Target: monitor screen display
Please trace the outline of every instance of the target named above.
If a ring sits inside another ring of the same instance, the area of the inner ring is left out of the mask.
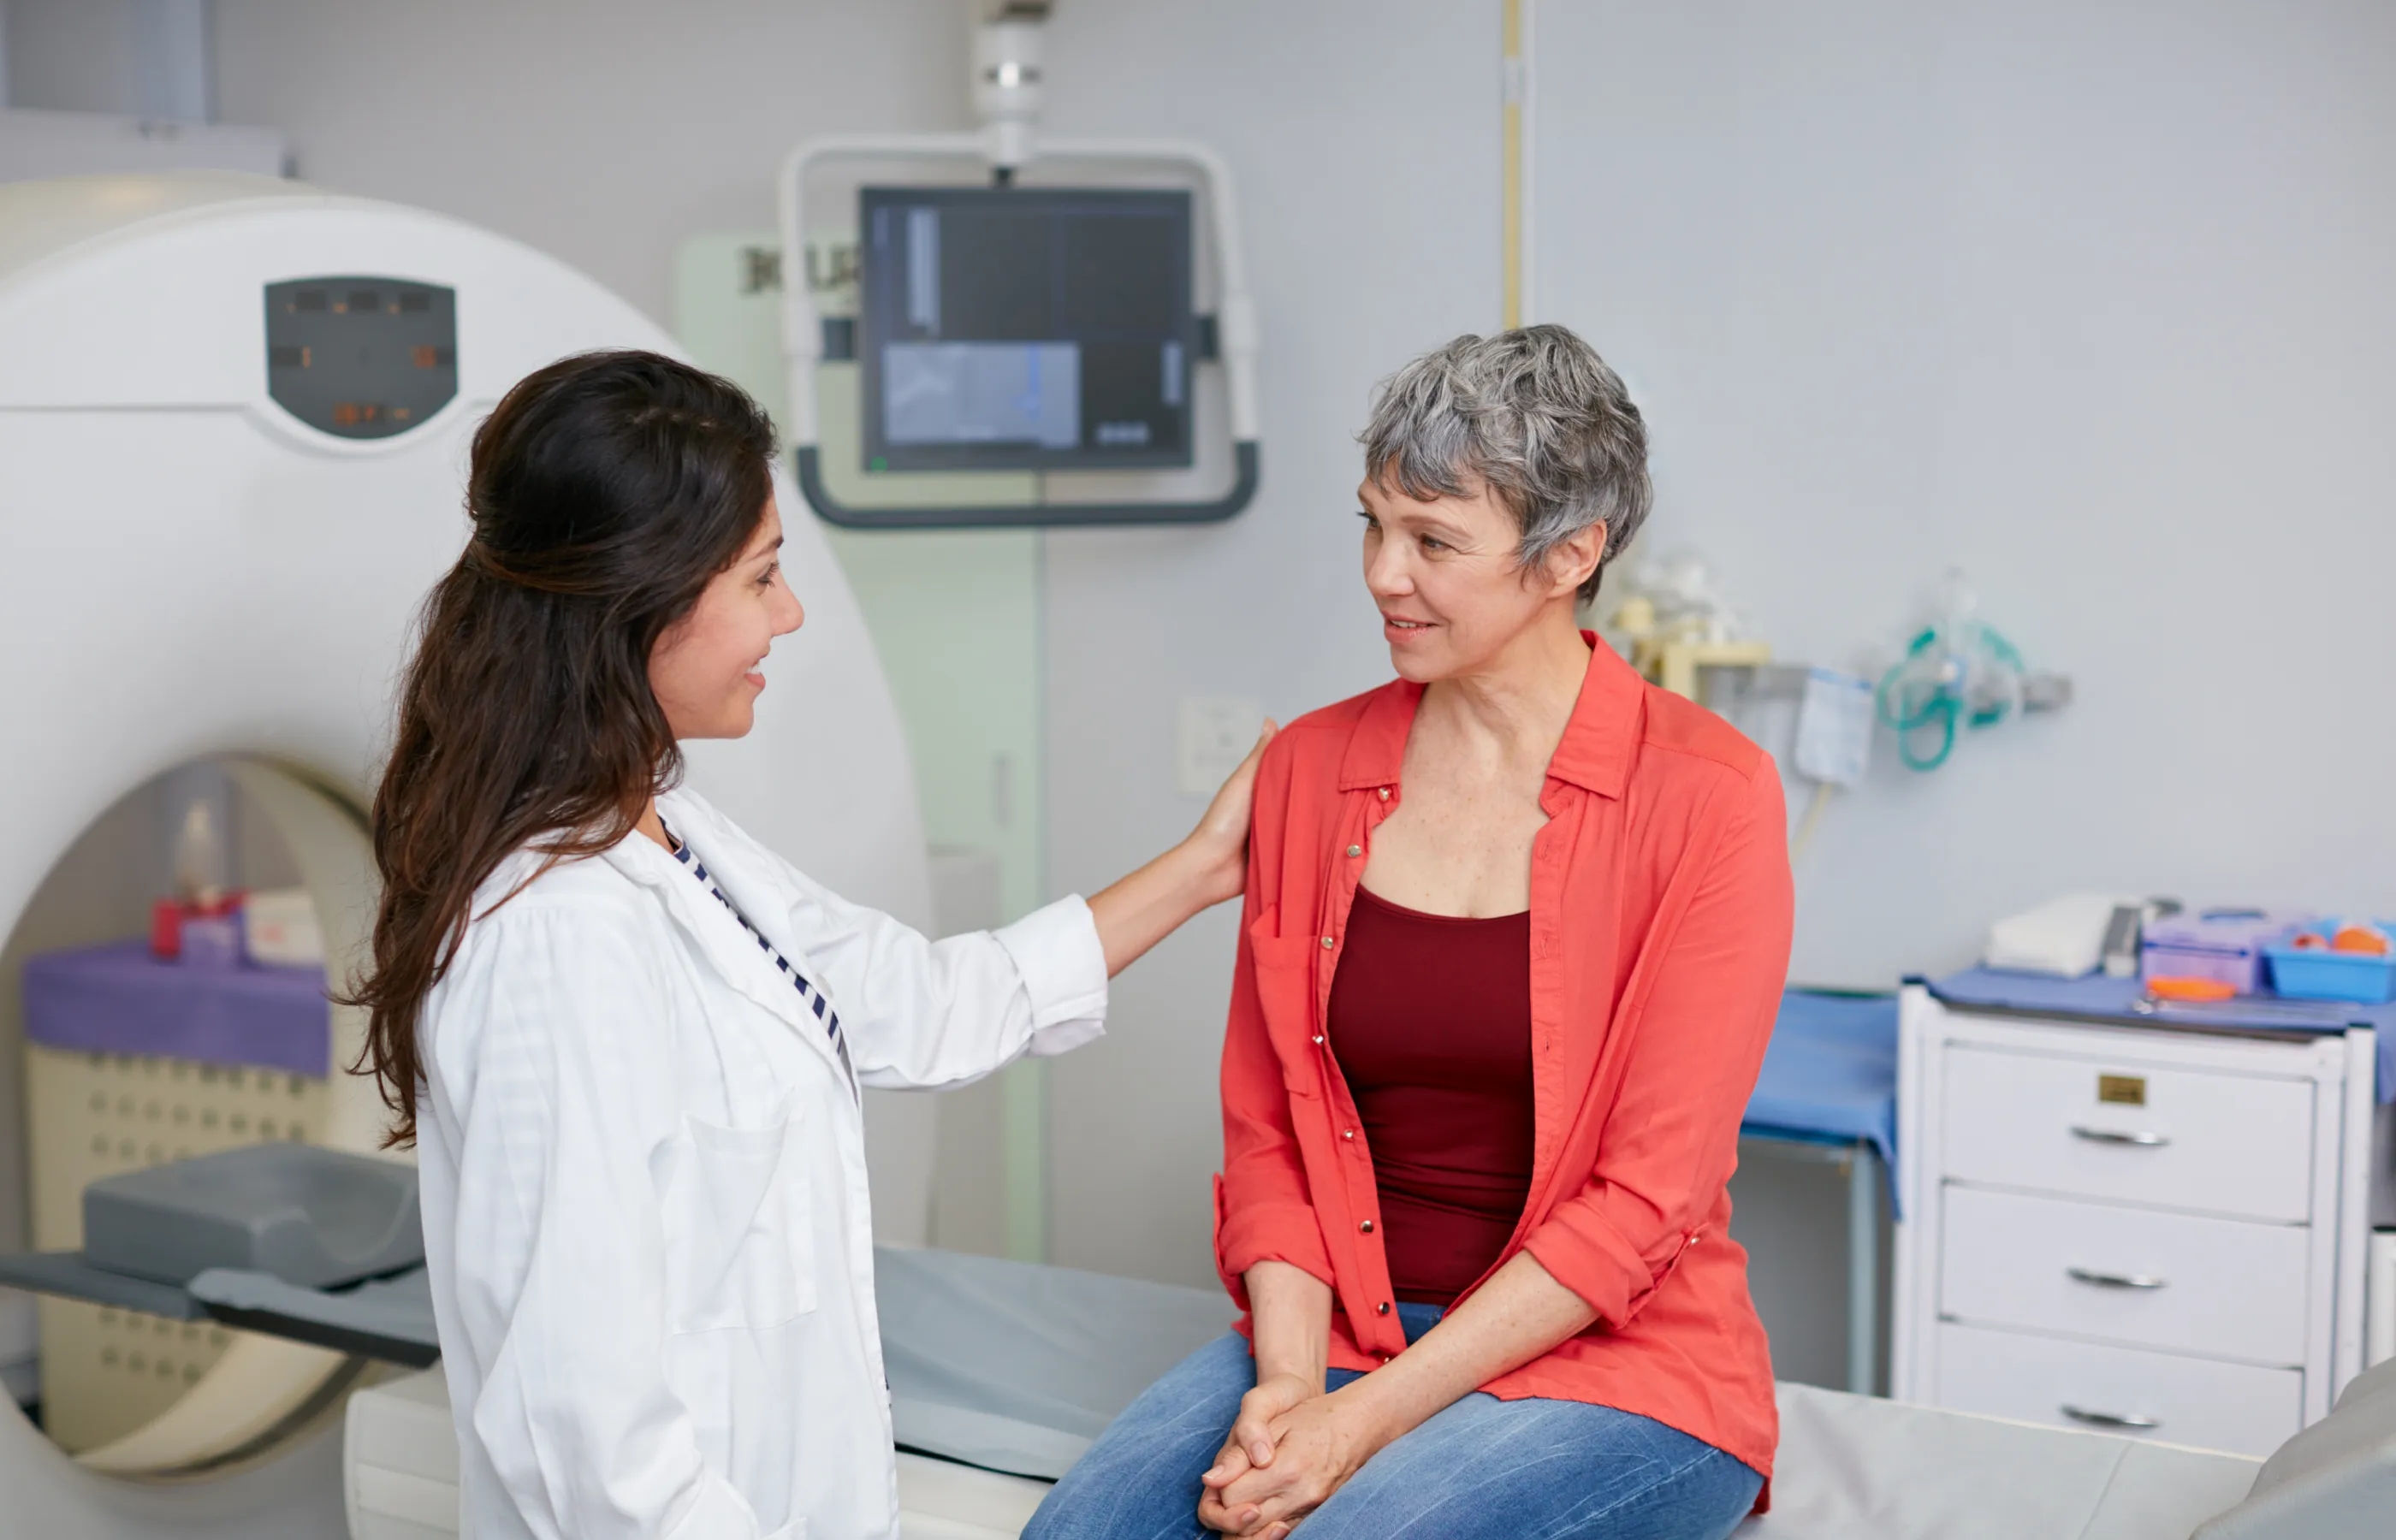
[[[1165,469],[1191,464],[1190,380],[1197,333],[1191,312],[1191,196],[1181,191],[904,187],[860,191],[861,284],[859,349],[862,361],[864,470]]]

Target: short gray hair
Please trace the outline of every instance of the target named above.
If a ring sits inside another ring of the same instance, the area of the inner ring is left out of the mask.
[[[1471,496],[1485,485],[1514,513],[1522,532],[1517,558],[1525,568],[1537,564],[1562,541],[1601,521],[1607,529],[1600,566],[1579,589],[1583,602],[1594,596],[1604,564],[1631,542],[1649,512],[1653,498],[1644,421],[1619,377],[1587,342],[1564,326],[1549,323],[1484,337],[1467,334],[1412,362],[1383,382],[1363,434],[1367,476],[1419,498]]]

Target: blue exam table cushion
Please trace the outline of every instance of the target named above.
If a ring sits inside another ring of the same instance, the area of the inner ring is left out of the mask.
[[[1859,995],[1790,989],[1784,995],[1758,1082],[1744,1116],[1742,1126],[1871,1144],[1884,1163],[1894,1166],[1898,1002],[1893,995]]]

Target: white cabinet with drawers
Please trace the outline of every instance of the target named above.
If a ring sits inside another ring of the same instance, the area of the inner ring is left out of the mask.
[[[1950,1007],[1912,984],[1904,992],[1898,1072],[1898,1182],[1906,1212],[1897,1233],[1891,1393],[1901,1401],[2261,1455],[2321,1415],[2363,1363],[2374,1034],[2227,1033],[2161,1025],[2096,1025]]]

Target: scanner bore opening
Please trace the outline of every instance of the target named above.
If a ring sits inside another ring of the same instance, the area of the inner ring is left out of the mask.
[[[364,935],[372,890],[371,855],[357,802],[306,771],[244,755],[190,761],[149,778],[111,803],[51,867],[0,946],[0,1250],[71,1250],[81,1245],[81,1189],[99,1176],[276,1138],[371,1150],[379,1123],[371,1092],[341,1071],[356,1045],[354,1014],[325,1006],[328,1075],[313,1075],[219,1055],[134,1054],[33,1042],[25,1034],[24,963],[42,954],[146,939],[153,900],[175,896],[177,836],[193,803],[206,803],[223,846],[225,885],[237,890],[305,889],[325,942],[326,976],[344,979]],[[205,1322],[181,1322],[54,1297],[35,1301],[0,1289],[0,1373],[11,1393],[0,1415],[24,1414],[87,1469],[143,1480],[194,1479],[261,1463],[339,1415],[348,1388],[379,1375],[358,1359]],[[181,972],[195,965],[147,961],[123,962]]]

